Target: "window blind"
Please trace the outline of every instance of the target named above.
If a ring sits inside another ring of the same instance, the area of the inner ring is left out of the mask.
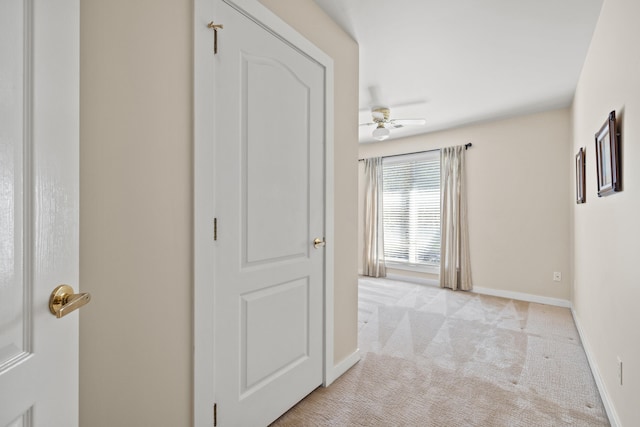
[[[439,151],[383,159],[383,211],[384,233],[384,253],[386,262],[419,265],[440,265],[440,164]]]

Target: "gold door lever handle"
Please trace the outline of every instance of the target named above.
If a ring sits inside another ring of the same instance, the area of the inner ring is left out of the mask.
[[[325,238],[316,238],[313,243],[315,248],[325,247],[326,243],[324,239]]]
[[[74,294],[73,288],[68,285],[60,285],[54,289],[50,297],[49,306],[51,313],[60,318],[81,307],[88,303],[92,296],[88,293],[84,293]]]

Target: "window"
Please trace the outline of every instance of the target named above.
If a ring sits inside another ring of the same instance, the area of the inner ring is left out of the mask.
[[[390,157],[383,159],[383,201],[384,247],[385,262],[391,266],[401,267],[419,267],[426,269],[440,266],[440,165],[439,150],[416,154]]]

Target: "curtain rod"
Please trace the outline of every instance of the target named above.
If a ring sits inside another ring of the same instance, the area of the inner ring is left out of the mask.
[[[438,151],[441,149],[432,149],[434,150],[415,151],[417,152],[404,153],[392,155],[384,156],[380,156],[383,158],[387,158],[401,156],[415,154],[425,153],[427,152]],[[467,150],[472,147],[472,143],[470,142],[465,144],[464,143],[465,150]],[[358,159],[358,161],[362,161],[366,160],[363,157],[362,159]]]

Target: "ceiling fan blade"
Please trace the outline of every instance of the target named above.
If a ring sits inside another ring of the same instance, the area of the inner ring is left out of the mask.
[[[372,122],[368,123],[362,123],[358,125],[360,126],[367,126],[376,125],[376,123]]]
[[[370,101],[371,105],[375,105],[380,104],[381,101],[380,90],[379,86],[375,85],[376,86],[369,86],[368,89],[370,97]]]
[[[390,120],[390,122],[395,125],[407,126],[414,125],[422,125],[426,124],[426,120],[424,119],[394,119]]]

